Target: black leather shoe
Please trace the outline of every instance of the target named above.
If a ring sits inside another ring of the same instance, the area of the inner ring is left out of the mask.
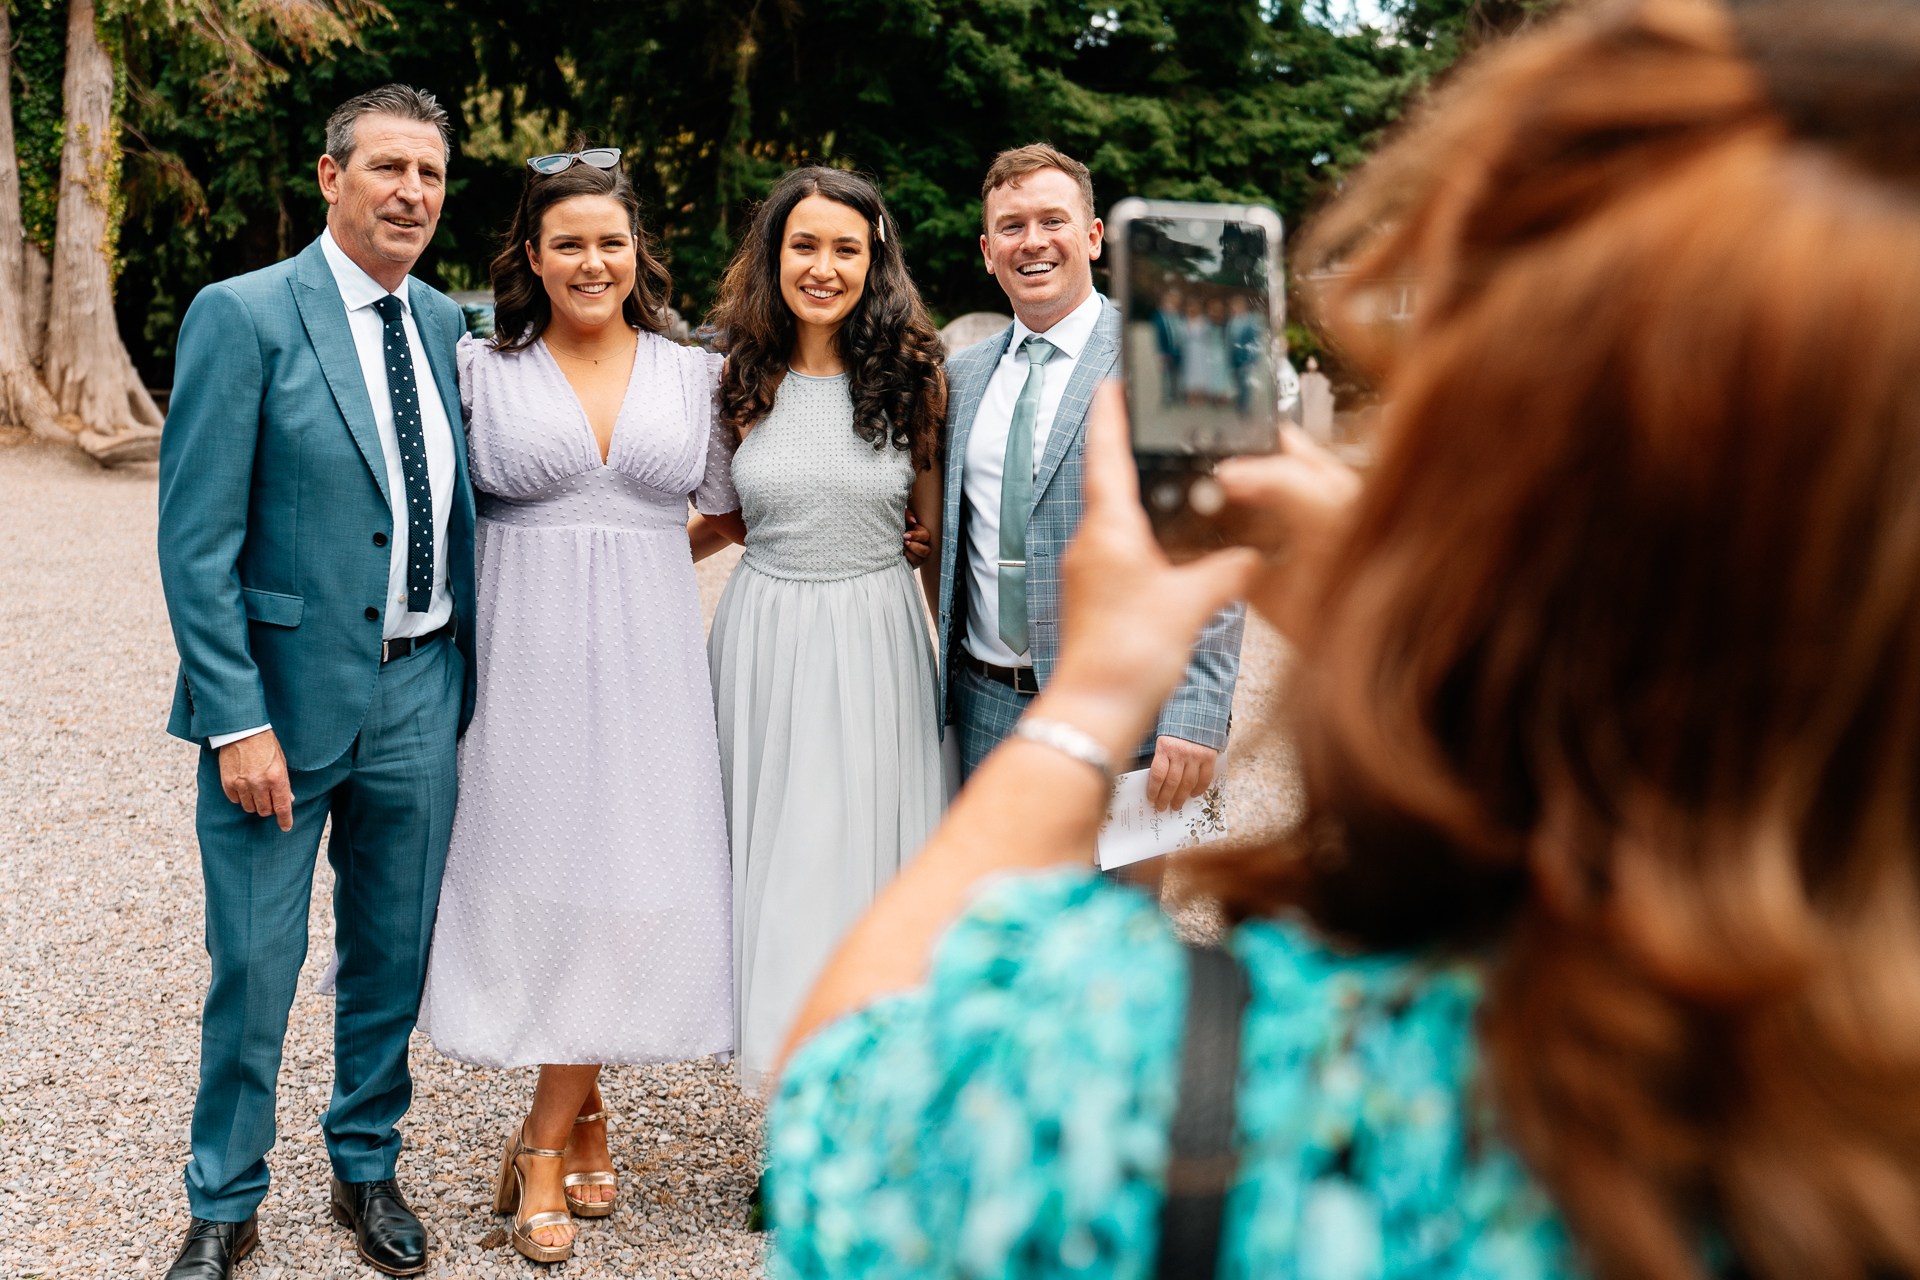
[[[393,1179],[348,1184],[335,1177],[331,1183],[331,1209],[335,1220],[354,1229],[358,1254],[375,1269],[392,1276],[411,1276],[428,1269],[427,1231],[406,1203]]]
[[[230,1280],[239,1261],[258,1244],[257,1213],[240,1223],[221,1222],[192,1218],[186,1239],[164,1280]]]

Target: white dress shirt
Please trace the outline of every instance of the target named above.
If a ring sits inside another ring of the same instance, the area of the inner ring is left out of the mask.
[[[968,612],[966,648],[979,661],[1005,667],[1031,667],[1030,653],[1014,654],[1000,637],[998,616],[1000,540],[999,523],[1002,473],[1013,411],[1028,376],[1028,362],[1022,346],[1034,332],[1016,318],[1011,339],[983,394],[970,431],[963,465],[963,487],[969,511],[966,527]],[[1098,322],[1107,300],[1095,291],[1084,302],[1040,336],[1057,349],[1045,365],[1033,436],[1033,467],[1036,473],[1045,453],[1055,415],[1078,361]]]
[[[383,640],[427,635],[448,623],[454,607],[447,583],[446,541],[456,463],[453,432],[410,307],[408,279],[393,293],[401,302],[419,399],[431,497],[434,549],[434,583],[427,611],[407,611],[408,524],[404,475],[387,380],[384,323],[374,304],[389,293],[338,247],[329,229],[320,236],[321,248],[341,294],[383,452],[393,525],[389,561],[388,601],[383,620]],[[208,738],[211,748],[265,731],[269,724],[241,732]]]

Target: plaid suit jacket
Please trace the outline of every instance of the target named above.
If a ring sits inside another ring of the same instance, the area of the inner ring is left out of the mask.
[[[1028,519],[1026,578],[1031,649],[1037,680],[1044,688],[1059,648],[1060,560],[1081,519],[1084,429],[1091,398],[1102,380],[1115,374],[1120,348],[1121,316],[1109,301],[1074,368],[1051,427],[1034,484],[1034,504]],[[1006,351],[1013,331],[1011,324],[997,335],[955,354],[946,365],[949,389],[939,613],[940,699],[945,723],[954,717],[948,679],[952,658],[964,642],[967,591],[956,588],[957,575],[968,572],[963,533],[967,510],[963,485],[965,456],[973,420],[995,368]],[[1162,709],[1155,732],[1219,749],[1225,746],[1244,629],[1244,605],[1234,604],[1217,615],[1202,632],[1191,657],[1185,680]]]

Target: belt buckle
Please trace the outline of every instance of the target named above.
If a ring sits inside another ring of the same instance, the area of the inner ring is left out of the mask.
[[[1014,677],[1014,688],[1017,694],[1036,695],[1040,692],[1034,667],[1013,667]]]
[[[390,646],[391,642],[384,638],[381,643],[381,663],[384,664],[390,661]]]

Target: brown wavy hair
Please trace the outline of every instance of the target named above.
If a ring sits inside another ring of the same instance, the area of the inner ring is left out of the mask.
[[[538,245],[545,213],[559,202],[579,196],[596,195],[612,198],[626,210],[636,247],[637,267],[634,285],[621,306],[626,323],[645,332],[657,334],[667,331],[666,300],[671,297],[671,275],[653,251],[653,242],[642,224],[640,201],[623,169],[602,170],[581,162],[560,173],[546,176],[528,168],[515,215],[489,270],[495,295],[495,333],[490,343],[497,351],[514,352],[529,348],[544,332],[551,319],[551,302],[540,277],[533,272],[527,257],[527,245]],[[576,137],[569,149],[579,151],[594,145]]]
[[[1586,8],[1482,56],[1306,232],[1295,263],[1319,279],[1322,322],[1388,391],[1381,454],[1315,614],[1289,698],[1307,789],[1306,821],[1286,846],[1210,859],[1206,882],[1241,917],[1298,905],[1331,934],[1361,948],[1483,948],[1490,961],[1480,1034],[1492,1104],[1604,1277],[1673,1280],[1704,1275],[1703,1236],[1721,1232],[1746,1272],[1773,1280],[1920,1275],[1920,5],[1848,1],[1720,7],[1702,0],[1642,0]],[[1369,297],[1417,281],[1415,319],[1400,333],[1367,322]]]
[[[934,467],[939,457],[946,412],[944,350],[900,253],[898,228],[889,215],[877,186],[861,175],[810,165],[784,174],[760,206],[724,277],[712,317],[727,356],[720,387],[721,413],[741,439],[770,412],[797,336],[797,323],[780,290],[779,261],[788,216],[803,199],[816,194],[854,209],[885,235],[869,237],[870,264],[863,292],[834,340],[850,371],[855,433],[879,450],[891,446],[910,453],[916,472]]]

